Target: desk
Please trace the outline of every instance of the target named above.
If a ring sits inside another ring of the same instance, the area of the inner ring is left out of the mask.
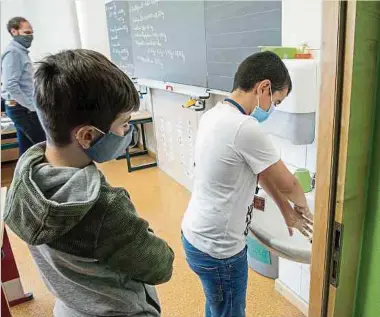
[[[14,162],[17,162],[19,155],[19,146],[17,141],[17,137],[16,130],[8,130],[10,129],[4,130],[2,128],[1,135],[1,162],[2,164],[6,164]]]
[[[146,137],[144,125],[146,124],[153,123],[153,119],[151,114],[150,113],[146,111],[142,111],[142,112],[133,113],[129,124],[140,125],[141,129],[143,146],[143,149],[139,151],[133,152],[131,153],[127,147],[126,153],[126,157],[127,161],[128,171],[131,172],[143,169],[157,166],[157,161],[152,163],[144,164],[136,166],[132,166],[131,161],[131,157],[139,156],[144,155],[148,155],[148,151],[146,143]]]
[[[9,306],[11,307],[33,299],[33,294],[29,293],[25,294],[20,278],[17,266],[14,257],[3,219],[3,217],[6,201],[7,187],[1,188],[1,192],[0,235],[1,257],[1,283],[2,297],[5,301],[1,303],[2,317],[4,309],[4,316],[10,316]]]
[[[2,251],[3,243],[4,230],[3,211],[5,203],[6,193],[6,188],[1,188],[1,199],[0,206],[1,210],[0,217],[0,247]],[[1,316],[7,317],[11,317],[12,316],[8,302],[5,292],[3,288],[3,284],[1,282]],[[3,258],[3,252],[1,252],[1,258]],[[1,275],[1,265],[0,267],[0,277]]]
[[[7,122],[5,123],[11,122],[9,118],[6,116],[2,116],[1,119],[2,124],[1,135],[1,139],[3,140],[12,139],[16,139],[17,137],[17,135],[15,127],[12,124],[9,128],[3,129],[3,123]],[[11,143],[1,144],[1,150],[5,150],[17,148],[18,147],[18,143],[17,142],[13,142]]]
[[[17,137],[16,129],[14,128],[10,129],[12,130],[4,130],[6,131],[2,130],[1,133],[2,139],[12,139]]]

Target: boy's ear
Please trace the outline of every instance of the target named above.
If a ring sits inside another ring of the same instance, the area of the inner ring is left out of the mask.
[[[89,148],[94,141],[98,138],[100,133],[93,127],[89,126],[85,126],[80,128],[74,133],[74,136],[77,141],[82,148],[87,149]]]
[[[259,97],[260,96],[264,95],[264,92],[267,91],[269,92],[270,86],[271,88],[271,83],[270,81],[266,79],[256,84],[256,93]]]

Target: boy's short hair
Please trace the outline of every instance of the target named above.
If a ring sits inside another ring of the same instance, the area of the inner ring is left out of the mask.
[[[29,22],[23,17],[14,17],[10,19],[7,24],[7,29],[10,34],[12,29],[19,30],[22,22]]]
[[[271,88],[273,92],[288,88],[288,95],[292,89],[292,82],[286,66],[278,55],[269,51],[264,52],[256,53],[246,58],[239,66],[234,78],[233,90],[240,89],[244,91],[250,91],[255,85],[255,84],[266,79],[271,81]]]
[[[48,56],[40,62],[34,76],[36,106],[42,124],[46,132],[48,140],[56,146],[64,146],[71,143],[71,133],[73,129],[80,126],[91,125],[105,132],[109,131],[112,123],[121,113],[139,110],[140,101],[138,93],[129,77],[103,55],[94,51],[81,49],[63,51],[57,54]]]

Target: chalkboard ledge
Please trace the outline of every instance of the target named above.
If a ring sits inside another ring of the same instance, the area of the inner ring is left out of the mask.
[[[142,78],[138,79],[134,79],[139,85],[148,87],[150,88],[163,90],[176,93],[197,97],[205,97],[211,94],[219,95],[228,97],[230,94],[230,92],[213,89],[202,87],[187,85],[175,83],[166,82]]]
[[[170,92],[187,95],[193,97],[208,97],[210,93],[210,90],[204,87],[200,87],[181,84],[175,83],[166,82],[148,79],[140,78],[137,81],[139,85],[148,87],[150,88],[164,90]]]

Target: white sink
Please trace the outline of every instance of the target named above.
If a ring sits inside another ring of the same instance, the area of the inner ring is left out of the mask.
[[[276,255],[294,261],[309,264],[311,260],[311,250],[312,246],[308,239],[302,235],[299,231],[294,229],[294,233],[292,237],[289,236],[289,232],[279,209],[274,202],[264,190],[260,190],[258,196],[265,198],[265,210],[264,212],[254,209],[252,216],[251,228],[251,234]],[[312,213],[314,213],[314,196],[315,191],[306,194],[307,202]]]

